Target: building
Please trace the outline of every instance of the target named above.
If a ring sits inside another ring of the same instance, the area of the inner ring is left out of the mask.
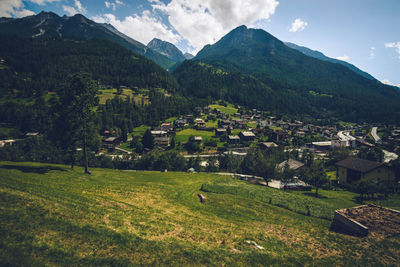
[[[165,136],[160,136],[162,137],[155,137],[154,140],[154,145],[159,146],[169,146],[170,144],[169,140],[170,141],[169,137]]]
[[[34,137],[39,135],[39,133],[37,132],[28,132],[28,134],[27,132],[25,136],[28,137]]]
[[[0,140],[0,147],[3,147],[7,145],[11,145],[16,142],[16,140],[10,139],[6,140]]]
[[[312,144],[313,148],[319,151],[329,151],[331,149],[332,145],[332,141],[321,141],[319,142],[312,142]]]
[[[260,148],[265,149],[273,148],[277,148],[279,146],[273,142],[262,142],[259,144]]]
[[[295,134],[295,136],[300,137],[305,137],[306,136],[306,132],[302,131],[296,131]]]
[[[227,129],[223,128],[217,128],[215,131],[215,135],[217,136],[221,136],[227,133]]]
[[[286,164],[288,164],[288,168],[296,171],[299,170],[301,170],[305,165],[305,164],[299,161],[293,159],[289,159],[285,161],[284,161],[279,164],[278,163],[277,169],[281,171],[283,171],[285,167]]]
[[[117,137],[109,137],[104,140],[104,147],[110,150],[113,150],[115,146],[119,145],[120,141],[121,140]]]
[[[162,123],[160,127],[161,130],[164,131],[169,132],[173,130],[173,125],[170,123]]]
[[[151,130],[151,135],[154,137],[160,137],[167,136],[167,132],[165,131],[157,130],[153,130],[152,132]]]
[[[204,128],[206,126],[206,122],[201,119],[202,118],[197,118],[196,120],[195,118],[195,123],[197,128]]]
[[[195,117],[191,114],[188,114],[183,117],[186,119],[188,123],[192,123],[194,118]]]
[[[202,143],[203,139],[202,140],[202,136],[195,136],[194,139],[195,142],[199,144]]]
[[[179,118],[181,119],[177,119],[175,122],[175,126],[178,127],[183,127],[188,123],[186,119],[184,118]]]
[[[256,136],[255,135],[253,132],[249,131],[244,131],[239,133],[239,138],[240,136],[241,141],[254,141]]]
[[[281,141],[288,139],[289,135],[287,131],[283,130],[279,130],[272,133],[272,138],[276,141],[278,142]]]
[[[339,148],[344,148],[348,146],[348,142],[344,140],[337,138],[338,139],[334,139],[331,141],[331,145],[332,149]]]
[[[376,180],[390,180],[395,178],[394,171],[384,164],[379,162],[372,161],[351,157],[345,159],[336,163],[337,171],[337,176],[339,184],[344,185],[351,184],[361,179]]]
[[[229,135],[228,138],[227,142],[229,143],[227,144],[239,144],[240,142],[240,137],[237,135]]]

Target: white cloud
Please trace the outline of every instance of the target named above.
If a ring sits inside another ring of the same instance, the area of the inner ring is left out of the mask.
[[[28,1],[39,5],[44,5],[48,3],[61,1],[59,0],[30,0]]]
[[[114,11],[116,11],[117,7],[117,6],[121,5],[125,5],[122,1],[116,0],[114,1],[116,2],[113,2],[105,1],[105,4],[106,8],[110,8]]]
[[[399,59],[400,57],[400,42],[395,43],[395,42],[391,43],[386,43],[385,46],[387,48],[395,48],[395,50],[399,55]]]
[[[158,0],[148,0],[152,3],[153,10],[160,11],[166,15],[171,26],[193,47],[195,52],[202,48],[206,44],[214,43],[229,31],[240,25],[252,26],[257,21],[261,19],[267,19],[276,12],[275,10],[279,3],[277,0],[238,0],[234,1],[228,0],[173,0],[167,4],[165,4]]]
[[[345,55],[344,56],[340,56],[336,57],[336,59],[344,61],[348,61],[349,60],[349,56]]]
[[[71,16],[72,16],[79,13],[82,14],[86,14],[87,12],[85,8],[83,6],[79,0],[74,0],[74,8],[73,6],[69,6],[63,5],[62,7],[65,12],[66,12]]]
[[[300,20],[302,19],[297,18],[292,24],[290,29],[288,30],[291,32],[303,31],[308,25],[308,23],[304,21]]]
[[[14,13],[15,17],[21,18],[23,17],[35,15],[35,12],[31,11],[32,10],[23,9],[21,10],[16,10]]]
[[[376,48],[372,46],[371,48],[370,46],[370,59],[374,59],[375,57],[375,52]]]
[[[98,22],[106,22],[111,24],[120,31],[137,40],[146,43],[155,37],[168,41],[175,44],[180,41],[185,40],[192,48],[194,53],[200,50],[204,45],[216,42],[218,40],[231,30],[240,25],[254,26],[256,22],[269,19],[275,12],[275,10],[279,3],[278,0],[238,0],[234,1],[228,0],[171,0],[167,5],[159,0],[148,0],[152,7],[152,12],[146,10],[141,14],[135,14],[119,20],[110,14],[105,14],[92,18]],[[169,27],[161,19],[159,15],[165,16],[169,23]],[[115,0],[116,4],[124,3],[119,0]],[[108,0],[110,8],[112,1]]]
[[[75,8],[71,6],[67,6],[63,5],[62,7],[65,12],[69,14],[68,15],[72,16],[79,13]]]
[[[134,39],[146,44],[151,41],[155,36],[163,40],[168,41],[172,43],[176,43],[181,40],[180,36],[171,30],[159,20],[151,15],[149,10],[143,12],[141,16],[136,15],[132,16],[125,17],[124,20],[119,20],[112,14],[106,14],[99,16],[92,17],[93,20],[99,23],[110,23],[116,28],[123,33]]]
[[[381,82],[388,85],[395,86],[400,88],[400,84],[395,84],[391,82],[388,80],[382,80]]]
[[[32,11],[25,9],[24,4],[21,0],[0,0],[0,17],[22,17],[32,15],[36,14]]]
[[[78,0],[74,0],[75,5],[78,11],[82,14],[86,14],[87,11],[86,10],[82,5],[80,1]]]
[[[113,11],[116,11],[116,4],[115,3],[111,3],[107,1],[105,1],[106,8],[112,8]]]

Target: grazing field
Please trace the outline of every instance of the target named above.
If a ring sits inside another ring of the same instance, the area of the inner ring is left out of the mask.
[[[133,98],[136,104],[140,104],[143,102],[144,104],[148,104],[149,102],[148,96],[147,96],[143,94],[136,94],[130,89],[123,89],[121,94],[117,94],[117,89],[101,89],[103,90],[99,90],[99,104],[105,104],[107,100],[112,99],[116,96],[127,99],[126,98],[130,97]]]
[[[133,129],[133,133],[129,134],[130,137],[136,136],[137,137],[142,137],[146,131],[147,130],[152,128],[149,126],[141,125],[143,126],[139,126]]]
[[[192,174],[173,172],[169,173],[124,171],[101,169],[92,169],[92,176],[84,175],[81,167],[71,171],[68,166],[34,163],[0,162],[0,266],[43,265],[179,265],[233,265],[238,266],[285,265],[346,265],[353,266],[400,265],[400,239],[398,233],[381,238],[368,237],[360,238],[329,231],[330,220],[323,219],[335,209],[357,205],[353,200],[354,194],[341,191],[320,191],[325,198],[318,199],[300,192],[285,192],[254,185],[228,177],[202,173]],[[311,217],[277,205],[286,200],[311,205]],[[392,206],[399,206],[399,197],[389,199]],[[200,203],[198,196],[199,192],[206,197],[205,203]]]
[[[233,107],[233,105],[229,104],[226,107],[221,105],[215,104],[211,105],[208,106],[212,109],[216,109],[222,112],[223,112],[228,115],[232,115],[238,112],[238,109]]]
[[[187,142],[189,138],[191,135],[196,136],[201,136],[203,139],[204,142],[206,139],[210,139],[211,137],[215,135],[214,132],[215,131],[205,131],[193,129],[185,129],[176,133],[176,141],[185,142]]]

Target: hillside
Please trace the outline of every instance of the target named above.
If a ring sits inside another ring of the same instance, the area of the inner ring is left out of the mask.
[[[230,32],[215,44],[205,46],[193,60],[201,61],[228,72],[239,72],[246,75],[251,75],[274,90],[283,105],[278,105],[282,112],[287,112],[290,103],[285,103],[285,95],[290,95],[298,101],[299,109],[297,113],[314,116],[316,112],[322,117],[331,117],[349,121],[398,121],[400,96],[398,91],[377,81],[364,78],[342,65],[316,59],[288,47],[282,42],[263,30],[248,29],[243,25]],[[188,73],[182,68],[177,67],[174,74],[182,80],[189,79],[196,79],[196,73]],[[180,72],[186,72],[188,76],[183,76]],[[258,102],[255,98],[250,101]],[[259,94],[259,98],[266,98]],[[265,109],[270,108],[267,104]]]
[[[14,19],[0,19],[0,35],[6,36],[15,35],[24,38],[29,38],[45,40],[51,38],[69,38],[85,40],[98,39],[111,41],[119,44],[138,54],[142,55],[155,62],[166,69],[174,65],[175,62],[153,50],[148,48],[143,44],[121,33],[112,26],[108,24],[99,24],[79,14],[69,17],[65,16],[61,17],[54,13],[50,12],[42,12],[37,15]]]
[[[57,102],[57,95],[68,80],[69,75],[79,72],[87,72],[103,88],[118,88],[122,86],[129,87],[131,97],[134,92],[147,103],[152,102],[145,107],[141,107],[141,101],[136,105],[133,100],[115,101],[113,105],[97,109],[100,111],[107,110],[102,117],[104,122],[101,127],[116,127],[123,128],[127,123],[131,128],[138,126],[142,123],[157,124],[159,119],[177,115],[189,109],[189,105],[186,99],[176,94],[179,86],[172,75],[158,65],[142,56],[135,54],[129,50],[110,41],[102,40],[72,40],[68,39],[40,40],[25,39],[17,37],[8,37],[0,36],[0,58],[4,60],[0,73],[0,123],[7,123],[7,127],[14,128],[24,131],[35,131],[48,132],[55,114],[52,110]],[[105,104],[105,99],[100,96],[100,103]],[[140,96],[142,90],[146,93],[146,97]],[[111,100],[117,94],[113,94],[107,99]],[[118,112],[118,116],[113,114]]]
[[[117,171],[101,169],[92,169],[92,176],[84,176],[80,167],[73,171],[66,166],[25,163],[0,162],[0,261],[0,265],[137,265],[247,265],[256,266],[276,264],[285,265],[385,265],[399,262],[399,239],[395,236],[373,236],[358,238],[329,231],[330,220],[307,216],[273,205],[279,198],[288,199],[295,197],[301,201],[316,201],[315,205],[329,202],[329,209],[353,206],[352,194],[338,191],[321,192],[329,198],[320,200],[296,192],[288,193],[253,185],[227,177],[201,173],[197,174]],[[207,198],[205,203],[199,203],[198,193],[202,193]],[[209,192],[198,191],[204,185]],[[259,250],[252,242],[264,248]],[[259,198],[260,194],[266,195],[266,199]]]
[[[0,58],[4,59],[6,67],[0,71],[8,73],[0,84],[1,92],[4,93],[28,87],[32,88],[32,95],[34,90],[49,91],[55,91],[66,78],[70,74],[80,71],[88,72],[98,81],[103,85],[118,86],[122,85],[134,87],[161,87],[173,92],[178,86],[172,76],[166,71],[151,61],[109,41],[93,40],[70,40],[56,39],[47,41],[26,39],[15,37],[0,36],[1,43],[0,50]],[[12,79],[27,84],[18,86],[16,82],[8,81]]]
[[[322,53],[318,51],[312,50],[306,47],[296,45],[296,44],[288,42],[285,42],[286,45],[291,48],[299,51],[308,56],[316,58],[322,60],[340,64],[348,68],[358,74],[366,78],[371,80],[375,80],[375,78],[369,74],[359,69],[353,65],[344,61],[333,58],[331,58],[326,56]]]

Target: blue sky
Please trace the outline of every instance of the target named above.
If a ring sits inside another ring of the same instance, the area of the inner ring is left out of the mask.
[[[0,0],[0,16],[19,17],[44,11],[52,11],[60,15],[80,13],[98,22],[107,22],[112,24],[120,31],[145,44],[155,37],[172,42],[185,52],[196,53],[206,44],[215,42],[232,29],[243,24],[249,27],[262,28],[283,41],[287,41],[319,51],[330,57],[342,59],[369,73],[379,80],[400,86],[400,0],[106,0]]]

